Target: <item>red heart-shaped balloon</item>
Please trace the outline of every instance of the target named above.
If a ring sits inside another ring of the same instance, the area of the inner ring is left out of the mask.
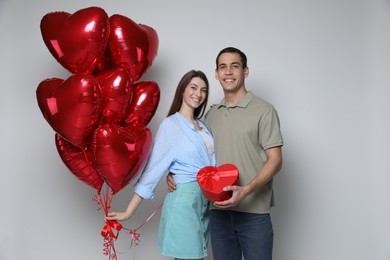
[[[79,73],[89,73],[93,71],[106,49],[110,32],[109,18],[106,12],[102,9],[98,7],[89,7],[78,11],[73,14],[65,12],[54,12],[46,14],[42,19],[40,26],[43,39],[50,52],[60,64],[74,74]]]
[[[208,166],[205,167],[200,170],[197,175],[197,180],[201,188],[203,195],[209,200],[213,202],[226,200],[230,198],[233,192],[227,192],[223,191],[223,187],[234,185],[238,185],[239,179],[239,174],[238,170],[236,166],[232,164],[223,164],[218,167]]]
[[[158,53],[159,40],[158,35],[155,29],[147,25],[143,24],[139,24],[139,26],[143,29],[144,29],[147,34],[149,43],[149,47],[148,54],[146,71],[150,68]]]
[[[127,113],[124,117],[124,125],[142,125],[146,126],[150,121],[154,115],[157,109],[159,103],[160,97],[160,91],[159,87],[157,83],[153,81],[142,81],[137,83],[133,87],[133,96]]]
[[[157,32],[149,26],[139,25],[130,18],[117,14],[110,17],[110,34],[107,52],[112,66],[117,67],[124,67],[129,71],[134,81],[137,82],[144,74],[151,65],[157,53],[158,45],[158,39]]]
[[[138,173],[144,166],[152,146],[152,136],[150,131],[148,128],[141,126],[135,126],[127,128],[123,128],[112,124],[103,124],[96,128],[92,136],[91,147],[95,162],[100,173],[105,182],[109,185],[115,194],[127,185]]]
[[[43,80],[37,88],[36,93],[38,104],[45,119],[54,130],[56,132],[69,142],[78,147],[83,147],[84,141],[90,134],[94,128],[100,116],[101,100],[100,88],[95,78],[91,74],[74,74],[66,80],[56,78]]]
[[[86,145],[84,149],[78,148],[56,134],[55,139],[57,150],[62,160],[69,170],[80,180],[86,184],[94,188],[100,193],[102,186],[104,182],[99,173],[93,161],[92,154],[90,150]]]
[[[97,75],[96,78],[100,86],[102,99],[102,109],[101,122],[106,123],[111,123],[115,124],[119,123],[124,116],[127,111],[128,107],[130,103],[133,92],[132,91],[133,82],[131,77],[129,73],[125,70],[120,68],[108,70]]]

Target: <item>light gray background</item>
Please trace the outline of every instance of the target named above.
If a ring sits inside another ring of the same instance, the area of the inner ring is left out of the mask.
[[[155,80],[161,88],[160,105],[150,125],[153,133],[167,112],[178,80],[184,73],[193,68],[205,71],[211,82],[210,103],[218,103],[222,97],[221,88],[214,77],[215,57],[219,50],[227,46],[235,46],[243,50],[249,58],[250,75],[247,81],[247,88],[274,104],[280,115],[285,142],[283,171],[275,178],[276,206],[272,213],[275,231],[274,260],[390,260],[390,167],[389,163],[390,103],[390,0],[340,0],[216,1],[188,1],[112,0],[108,1],[0,0],[0,74],[1,84],[0,111],[1,171],[0,208],[0,260],[33,260],[108,259],[102,254],[103,242],[100,231],[103,226],[103,214],[91,199],[95,191],[72,176],[60,159],[54,144],[54,132],[44,119],[37,105],[35,94],[38,84],[45,79],[55,77],[67,78],[70,74],[55,61],[44,44],[40,31],[40,20],[45,14],[55,11],[73,12],[89,6],[100,6],[110,15],[117,13],[157,29],[160,41],[158,55],[152,67],[142,80]],[[128,251],[129,236],[122,232],[116,243],[120,259],[156,259],[168,259],[160,256],[156,241],[159,214],[142,228],[140,245]],[[161,204],[166,190],[166,184],[161,182],[156,199],[142,203],[133,220],[123,223],[130,228],[136,228]],[[113,209],[124,209],[133,190],[131,183],[114,197]]]

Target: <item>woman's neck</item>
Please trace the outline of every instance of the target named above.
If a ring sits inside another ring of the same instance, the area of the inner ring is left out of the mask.
[[[194,116],[194,112],[192,109],[191,111],[187,109],[180,109],[179,112],[182,116],[186,118],[190,123],[194,125],[195,129],[198,131],[202,130],[201,129],[197,120]]]
[[[181,108],[178,112],[184,117],[190,121],[191,121],[195,120],[194,116],[194,112],[193,110],[185,109]]]

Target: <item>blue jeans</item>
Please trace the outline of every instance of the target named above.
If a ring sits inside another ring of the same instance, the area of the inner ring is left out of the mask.
[[[273,238],[273,229],[270,214],[258,214],[224,210],[210,210],[210,234],[213,256],[213,260],[241,260],[243,255],[245,260],[272,260]]]

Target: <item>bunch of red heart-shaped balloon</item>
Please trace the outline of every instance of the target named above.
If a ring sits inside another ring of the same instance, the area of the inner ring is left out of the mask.
[[[151,66],[157,54],[158,46],[158,35],[154,29],[146,25],[136,23],[129,18],[118,14],[110,16],[100,7],[88,7],[72,14],[65,12],[54,12],[46,14],[42,19],[40,26],[43,39],[50,52],[59,63],[72,74],[68,79],[52,78],[44,80],[37,87],[36,94],[39,107],[44,117],[55,132],[55,143],[60,157],[71,172],[82,181],[97,190],[99,195],[104,182],[112,189],[113,195],[126,186],[144,166],[152,146],[152,135],[147,125],[156,111],[160,97],[159,85],[153,81],[139,81]]]

